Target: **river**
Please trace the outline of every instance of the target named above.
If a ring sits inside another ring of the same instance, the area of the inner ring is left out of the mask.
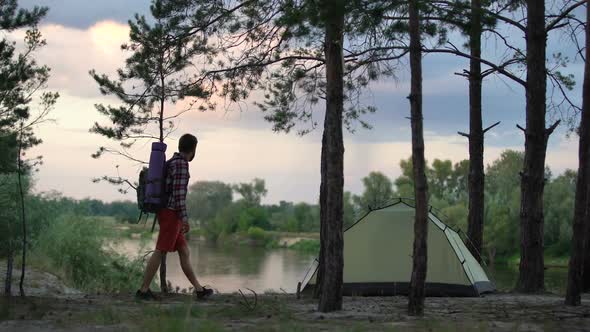
[[[190,240],[189,244],[191,252],[191,260],[199,281],[204,285],[209,285],[220,292],[225,293],[230,293],[249,288],[259,293],[269,291],[295,293],[298,282],[303,278],[315,256],[287,249],[269,249],[244,246],[235,247],[217,246],[200,240]],[[518,266],[497,266],[493,268],[486,268],[489,277],[501,291],[510,291],[515,284],[518,276]],[[154,240],[124,239],[114,245],[115,250],[132,258],[151,250],[155,242]],[[564,295],[567,279],[567,268],[550,268],[545,271],[546,287],[548,291]],[[173,285],[181,288],[187,288],[191,285],[186,279],[180,267],[177,254],[173,253],[168,257],[167,277]]]

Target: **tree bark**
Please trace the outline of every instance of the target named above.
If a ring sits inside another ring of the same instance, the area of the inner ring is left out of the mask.
[[[565,301],[566,305],[576,306],[581,305],[581,297],[584,260],[584,254],[588,249],[588,240],[586,237],[587,230],[590,226],[588,221],[590,186],[588,185],[590,173],[590,105],[590,68],[586,62],[584,74],[582,110],[581,121],[579,129],[579,164],[576,187],[571,254],[569,264],[568,279],[566,295]],[[587,5],[586,46],[586,60],[590,54],[590,24],[590,6]]]
[[[413,261],[408,308],[408,315],[423,315],[424,309],[424,302],[425,284],[427,269],[427,249],[428,213],[427,182],[425,174],[424,142],[423,135],[422,92],[421,36],[420,31],[418,0],[409,0],[410,61],[411,73],[411,92],[409,97],[411,108],[412,146],[412,155],[415,197],[415,217],[414,230]]]
[[[327,153],[326,132],[324,132],[322,136],[321,163],[320,205],[320,249],[318,265],[318,271],[316,277],[316,285],[314,291],[313,298],[319,299],[321,292],[321,285],[323,277],[323,269],[325,254],[325,249],[324,245],[326,241],[325,227],[326,221],[325,217],[327,208],[326,201],[326,163]]]
[[[518,281],[516,286],[516,290],[527,293],[532,293],[544,290],[544,271],[543,232],[544,224],[543,201],[543,194],[545,182],[545,162],[547,143],[550,131],[545,128],[546,96],[546,43],[547,35],[545,31],[545,1],[527,0],[527,30],[526,35],[527,55],[526,118],[525,141],[525,152],[523,170],[521,174],[521,206],[520,210],[521,232],[521,256]]]
[[[27,241],[27,233],[26,222],[25,205],[24,200],[25,198],[23,190],[22,181],[22,162],[21,157],[23,145],[23,125],[21,122],[20,131],[20,136],[18,152],[18,163],[17,167],[18,175],[18,180],[20,199],[21,216],[23,236],[22,245],[22,251],[21,274],[19,288],[21,297],[25,297],[24,286],[24,281],[26,270],[26,263]]]
[[[161,89],[160,103],[159,126],[159,130],[160,142],[163,143],[164,141],[164,124],[163,126],[164,118],[165,101],[166,99],[165,88],[164,63],[164,56],[163,53],[160,62],[160,68],[159,66]],[[166,274],[166,265],[167,255],[165,252],[162,254],[161,261],[159,271],[160,271],[160,275],[161,293],[168,293],[167,281]]]
[[[343,74],[344,70],[343,47],[344,13],[344,4],[342,0],[326,0],[324,4],[325,29],[326,87],[326,112],[324,126],[324,130],[327,146],[326,153],[326,202],[324,235],[325,233],[324,256],[321,291],[318,308],[319,312],[330,312],[342,309],[343,259],[343,187],[344,183],[343,168],[344,149],[342,123],[343,117],[344,89]]]
[[[482,120],[482,82],[481,63],[473,58],[470,61],[469,84],[469,100],[470,104],[469,108],[470,118],[469,153],[470,157],[468,182],[469,184],[469,201],[468,224],[467,236],[470,240],[469,248],[474,257],[481,263],[481,255],[483,243],[484,211],[484,188],[485,184],[484,165],[484,136]],[[481,37],[482,33],[481,12],[481,0],[471,0],[470,49],[471,54],[474,58],[481,59]]]
[[[168,287],[166,277],[166,261],[167,255],[166,253],[162,253],[161,261],[159,269],[160,275],[160,284],[161,292],[164,293],[168,293]]]
[[[587,225],[585,233],[585,248],[583,262],[582,290],[583,293],[590,292],[590,222],[587,220]],[[590,207],[587,207],[587,212],[585,213],[590,214]],[[589,214],[586,218],[590,218]],[[590,192],[587,196],[590,197]],[[589,202],[590,204],[590,199]]]

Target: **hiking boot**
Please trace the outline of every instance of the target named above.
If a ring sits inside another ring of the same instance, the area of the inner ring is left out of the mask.
[[[197,297],[197,299],[206,299],[208,298],[214,293],[212,289],[204,287],[203,286],[201,291],[195,291],[195,293]]]
[[[140,300],[153,301],[151,300],[156,301],[160,300],[160,298],[154,294],[152,292],[149,288],[146,292],[141,292],[141,290],[137,290],[135,297],[136,299]]]

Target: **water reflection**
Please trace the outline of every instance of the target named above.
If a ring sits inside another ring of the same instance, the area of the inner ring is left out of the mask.
[[[190,240],[189,244],[191,251],[191,260],[201,284],[214,286],[219,292],[228,293],[235,292],[239,289],[250,288],[259,293],[271,290],[278,292],[285,291],[291,293],[296,292],[296,285],[304,276],[315,257],[311,255],[302,254],[292,250],[282,249],[271,250],[246,246],[234,247],[225,247],[215,246],[204,241]],[[489,277],[496,285],[499,291],[511,291],[516,283],[518,276],[518,266],[508,266],[504,265],[486,269]],[[155,239],[149,240],[130,239],[121,241],[114,246],[115,250],[132,258],[143,254],[155,246]],[[558,294],[565,294],[567,275],[567,268],[550,268],[545,271],[546,290]],[[177,254],[173,252],[168,259],[168,278],[175,287],[186,288],[190,286],[181,270]]]
[[[259,293],[270,291],[295,293],[298,282],[302,279],[309,265],[315,257],[311,255],[302,254],[292,250],[282,249],[271,250],[246,246],[236,247],[222,247],[213,245],[203,241],[191,240],[189,244],[191,251],[191,261],[200,282],[205,285],[210,285],[222,293],[236,292],[240,289],[250,288]],[[154,240],[147,241],[135,240],[120,240],[112,246],[116,251],[130,257],[144,254],[147,250],[151,250],[155,244]],[[187,288],[191,285],[186,279],[181,269],[177,254],[173,253],[168,257],[167,277],[173,285],[182,288]]]

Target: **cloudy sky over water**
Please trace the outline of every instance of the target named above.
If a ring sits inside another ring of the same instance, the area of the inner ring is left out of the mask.
[[[20,4],[25,7],[37,5],[48,6],[50,11],[40,28],[48,44],[37,56],[38,61],[53,68],[48,89],[60,92],[61,96],[52,115],[56,122],[44,125],[37,130],[44,143],[31,151],[31,155],[44,155],[44,163],[37,176],[36,188],[38,192],[57,191],[74,198],[92,197],[108,201],[134,198],[134,194],[122,195],[113,187],[105,183],[93,184],[91,179],[102,175],[121,176],[135,179],[140,166],[111,155],[94,161],[90,156],[100,146],[114,146],[110,142],[88,131],[96,121],[107,124],[94,108],[94,104],[116,102],[100,95],[97,85],[87,73],[91,68],[103,73],[112,73],[124,63],[125,56],[118,47],[128,39],[127,21],[136,13],[149,15],[149,0],[111,0],[91,1],[69,0],[20,0]],[[266,179],[269,192],[266,203],[275,203],[281,200],[315,202],[318,195],[321,127],[304,137],[294,134],[275,134],[256,107],[248,103],[241,107],[219,108],[216,112],[201,113],[196,111],[184,114],[177,122],[179,128],[170,136],[170,149],[174,149],[179,136],[186,132],[196,133],[200,141],[196,159],[191,164],[191,180],[220,180],[226,182],[245,182],[257,177]],[[411,155],[408,100],[409,86],[409,69],[401,67],[395,80],[376,82],[363,97],[364,101],[377,107],[378,112],[365,118],[373,126],[373,130],[358,129],[345,135],[345,189],[357,193],[362,191],[361,179],[371,171],[380,171],[395,179],[400,174],[399,161]],[[467,140],[457,135],[457,131],[468,131],[468,85],[465,79],[454,74],[468,67],[468,61],[444,55],[427,55],[424,60],[424,103],[426,156],[428,160],[442,158],[457,161],[468,158]],[[486,163],[491,163],[505,149],[523,150],[524,139],[516,124],[524,125],[524,91],[521,87],[503,78],[491,77],[484,82],[484,125],[502,121],[486,138]],[[577,168],[577,143],[575,137],[567,138],[565,128],[561,128],[551,137],[547,160],[555,175],[569,168]],[[558,51],[571,54],[574,47],[565,41],[562,35],[557,34],[550,37],[561,42],[549,42],[550,53]],[[576,60],[564,71],[574,74],[581,84],[583,62]],[[484,46],[491,58],[501,47],[498,41],[487,39]],[[139,146],[132,152],[143,160],[149,157],[149,142]],[[581,86],[571,92],[570,97],[581,104]],[[522,36],[515,34],[508,36],[516,43],[521,42]],[[16,32],[12,38],[21,38],[24,32]],[[315,116],[320,120],[323,116],[319,111]]]

